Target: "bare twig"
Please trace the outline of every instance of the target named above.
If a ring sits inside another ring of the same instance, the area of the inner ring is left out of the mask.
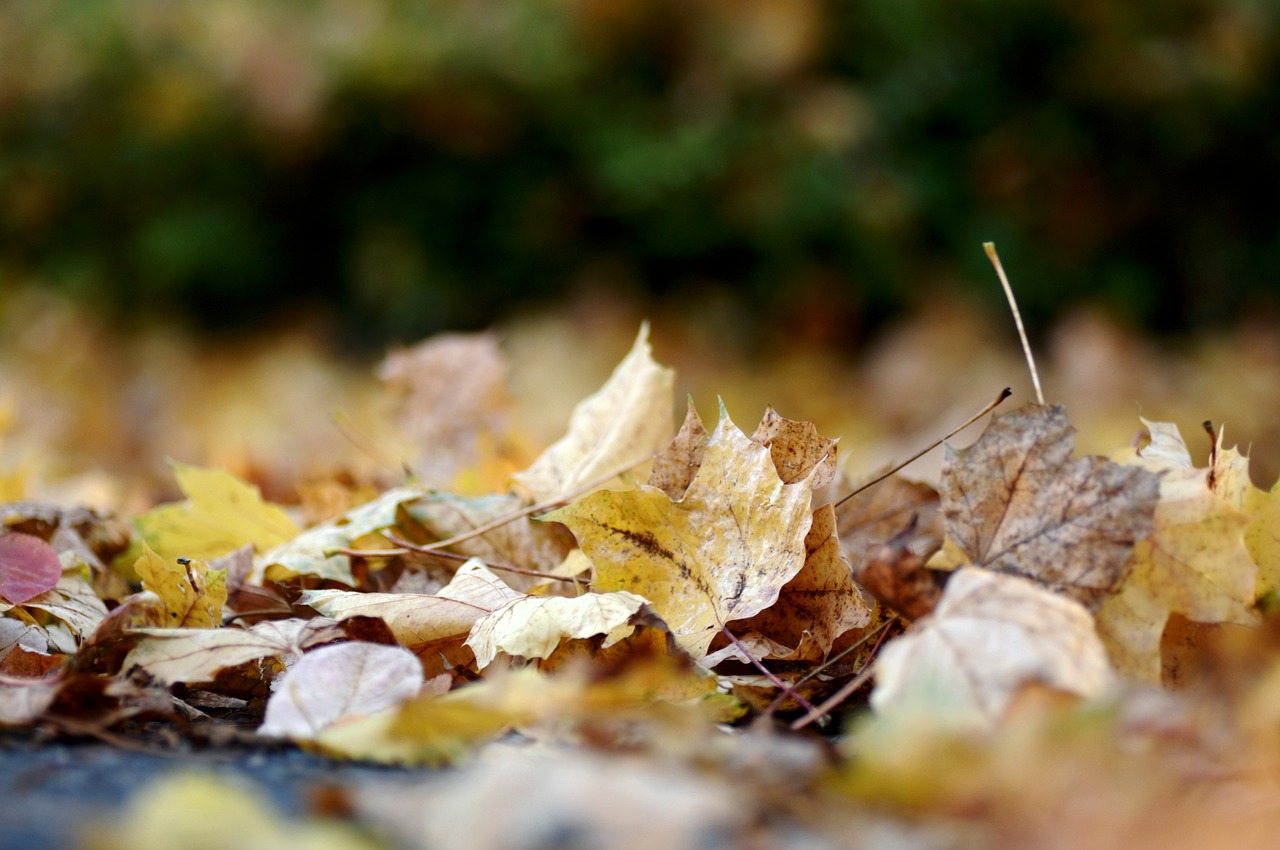
[[[465,561],[472,557],[458,553],[430,549],[404,540],[384,530],[382,535],[400,548],[381,550],[361,550],[339,549],[333,551],[350,556],[363,557],[373,557],[393,555],[402,555],[414,553],[425,554],[452,560]],[[577,577],[565,577],[543,572],[485,560],[485,564],[489,569],[540,578],[576,584],[580,586],[588,586],[591,582]]]
[[[976,414],[963,423],[915,454],[873,479],[863,484],[836,502],[833,507],[837,508],[853,497],[888,478],[966,428],[991,411],[1000,404],[1012,394],[1012,390],[1006,386],[1001,392],[996,399]]]
[[[748,648],[736,637],[730,631],[725,625],[721,623],[720,628],[722,632],[739,651],[758,669],[763,673],[768,680],[782,691],[782,696],[789,696],[794,699],[809,712],[817,711],[810,702],[783,681],[750,652]]]
[[[794,730],[802,729],[830,712],[842,703],[862,687],[872,678],[874,670],[873,661],[887,633],[887,625],[894,620],[886,621],[886,629],[882,631],[876,645],[873,649],[867,662],[859,673],[830,697],[803,717],[793,722],[790,728]]]
[[[820,675],[827,669],[858,649],[868,641],[881,635],[894,623],[899,619],[895,614],[884,621],[878,626],[855,643],[836,654],[817,667],[809,671],[796,681],[795,686],[799,686],[805,682]],[[764,712],[766,716],[771,715],[777,710],[786,694],[781,694],[772,702]]]
[[[1036,394],[1038,403],[1043,406],[1045,401],[1033,355],[1019,310],[1012,289],[997,253],[994,243],[986,241],[983,245],[985,253],[995,269],[1002,285],[1012,312],[1026,358]]]

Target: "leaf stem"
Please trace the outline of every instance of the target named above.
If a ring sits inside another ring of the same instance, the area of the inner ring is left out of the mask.
[[[873,479],[861,485],[851,492],[833,504],[836,509],[853,497],[888,478],[969,426],[998,406],[1013,393],[1011,388],[1005,387],[996,399],[963,423],[915,454]]]
[[[1042,406],[1046,404],[1041,387],[1037,369],[1025,329],[1015,297],[993,242],[984,242],[983,247],[989,260],[993,265],[1007,297],[1028,365],[1038,402]]]

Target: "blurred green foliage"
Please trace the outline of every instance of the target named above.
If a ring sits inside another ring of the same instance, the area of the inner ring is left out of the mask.
[[[835,335],[913,303],[937,286],[977,286],[999,299],[979,243],[995,239],[1032,318],[1059,311],[1067,299],[1092,298],[1159,328],[1226,320],[1270,297],[1280,276],[1280,245],[1272,212],[1280,165],[1280,5],[1270,0],[859,0],[25,0],[0,6],[0,282],[34,278],[73,290],[119,312],[181,310],[213,323],[249,321],[311,303],[336,308],[349,326],[375,340],[490,322],[504,310],[590,284],[655,293],[729,291],[764,321]]]

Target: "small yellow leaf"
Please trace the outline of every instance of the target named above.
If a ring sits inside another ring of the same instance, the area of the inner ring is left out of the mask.
[[[188,501],[160,506],[134,519],[138,532],[150,547],[167,562],[181,557],[207,559],[222,556],[252,541],[259,553],[281,544],[297,535],[300,530],[281,507],[263,501],[257,488],[242,482],[230,473],[174,463],[174,476]]]
[[[168,563],[144,544],[143,553],[133,567],[142,580],[143,588],[157,594],[163,603],[170,626],[177,628],[208,628],[222,625],[222,607],[227,600],[226,570],[210,570],[204,561],[183,559],[183,563]]]

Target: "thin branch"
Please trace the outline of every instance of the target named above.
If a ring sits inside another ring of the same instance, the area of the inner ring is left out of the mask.
[[[881,634],[866,663],[860,672],[833,695],[803,717],[793,722],[790,728],[794,730],[802,729],[822,717],[828,714],[866,684],[872,677],[874,673],[873,661],[887,633],[887,628]],[[891,623],[896,617],[886,622]]]
[[[360,557],[396,556],[415,553],[426,554],[451,560],[465,561],[472,557],[458,553],[435,550],[406,541],[384,530],[383,536],[400,547],[395,549],[356,550],[350,549],[336,549],[331,551],[349,556]],[[591,584],[587,580],[576,577],[565,577],[543,572],[485,560],[485,564],[489,569],[585,586]]]
[[[900,463],[873,479],[863,484],[836,502],[832,507],[837,508],[858,494],[883,481],[939,446],[944,442],[971,425],[983,416],[993,410],[1012,394],[1011,388],[1005,387],[996,399],[966,421],[926,447]]]
[[[812,704],[805,698],[784,682],[758,659],[749,650],[741,641],[730,632],[726,625],[721,624],[720,628],[722,632],[739,651],[758,669],[764,674],[767,679],[782,691],[782,696],[789,696],[794,699],[809,712],[817,711]]]
[[[822,664],[806,673],[794,683],[797,687],[807,681],[820,675],[827,669],[858,649],[868,641],[880,635],[898,620],[898,616],[894,615],[885,620],[878,626],[855,643],[828,659]],[[780,705],[782,700],[786,695],[781,693],[763,713],[767,716],[773,714]]]
[[[986,242],[983,247],[986,254],[996,271],[1005,293],[1013,315],[1032,379],[1038,403],[1043,406],[1045,401],[1033,355],[1013,291],[998,256],[994,243]]]

